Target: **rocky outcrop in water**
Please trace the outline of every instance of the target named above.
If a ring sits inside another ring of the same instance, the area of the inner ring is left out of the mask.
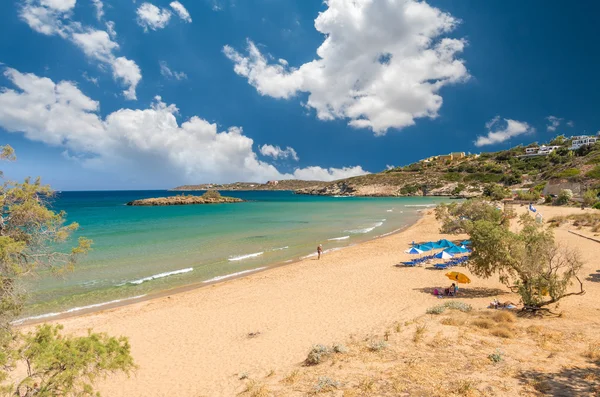
[[[180,195],[168,197],[151,198],[135,200],[127,203],[128,206],[159,206],[182,205],[207,204],[234,203],[244,202],[244,200],[238,198],[221,196],[217,191],[210,191],[201,196],[185,195]]]

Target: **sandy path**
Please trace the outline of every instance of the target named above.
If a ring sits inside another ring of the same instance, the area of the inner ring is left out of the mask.
[[[436,221],[430,212],[411,228],[403,232],[328,254],[321,261],[309,260],[205,288],[83,316],[61,320],[67,331],[79,333],[89,328],[129,337],[135,359],[140,368],[132,378],[115,376],[100,384],[100,390],[107,396],[231,396],[240,391],[239,373],[246,372],[256,377],[266,375],[271,369],[283,374],[304,359],[310,346],[316,343],[328,344],[347,340],[350,335],[376,332],[396,321],[405,321],[423,314],[426,308],[437,303],[436,298],[418,289],[449,285],[442,272],[419,268],[398,268],[393,265],[409,257],[401,252],[413,241],[435,240],[441,238]],[[600,307],[598,301],[600,283],[588,283],[588,295],[568,301],[561,307],[596,324]],[[557,230],[557,238],[584,251],[585,275],[597,271],[596,258],[600,252],[600,244],[573,235],[564,230]],[[503,288],[496,279],[478,280],[473,277],[474,282],[468,288]],[[494,296],[469,299],[475,307],[484,307]],[[539,207],[547,220],[561,209]],[[249,332],[261,332],[257,338],[247,338]],[[516,300],[514,296],[507,295],[500,298]]]

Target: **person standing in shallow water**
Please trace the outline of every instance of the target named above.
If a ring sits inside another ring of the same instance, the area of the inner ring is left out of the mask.
[[[323,248],[322,250],[322,246],[320,243],[317,248],[318,259],[320,259],[322,254]]]

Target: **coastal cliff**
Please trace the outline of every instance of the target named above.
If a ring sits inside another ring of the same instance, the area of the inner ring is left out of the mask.
[[[126,204],[129,206],[159,206],[182,205],[207,204],[236,203],[243,202],[244,200],[238,198],[221,196],[217,191],[210,191],[201,196],[183,195],[165,197],[141,199],[131,201]]]

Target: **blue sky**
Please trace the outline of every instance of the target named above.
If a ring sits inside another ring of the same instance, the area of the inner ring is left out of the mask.
[[[404,165],[431,155],[455,151],[479,152],[497,150],[523,143],[546,140],[556,135],[596,134],[600,127],[598,104],[600,54],[595,43],[600,31],[593,19],[600,11],[600,3],[580,2],[576,8],[563,1],[433,1],[418,3],[408,0],[367,1],[201,0],[162,1],[98,0],[9,0],[0,2],[0,138],[17,150],[18,162],[1,166],[7,177],[14,179],[38,175],[59,190],[128,189],[168,188],[178,184],[292,178],[329,180],[369,172],[378,172],[390,165]]]

